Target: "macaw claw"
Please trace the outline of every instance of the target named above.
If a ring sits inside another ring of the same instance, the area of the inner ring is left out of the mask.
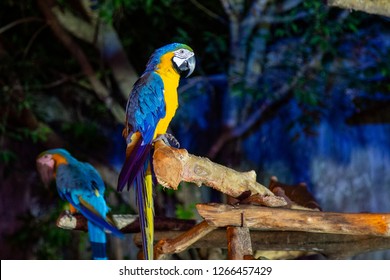
[[[178,140],[171,134],[169,133],[164,133],[166,134],[162,134],[155,138],[153,142],[155,142],[159,140],[161,140],[167,145],[176,148],[180,148],[180,144]]]

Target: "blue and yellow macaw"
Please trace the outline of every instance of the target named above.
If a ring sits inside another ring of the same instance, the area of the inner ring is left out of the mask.
[[[177,88],[179,84],[180,77],[188,77],[193,71],[195,67],[195,59],[193,50],[185,44],[173,43],[156,50],[151,56],[144,72],[134,85],[129,97],[126,110],[126,126],[123,133],[127,143],[126,158],[118,179],[118,191],[122,191],[127,183],[128,188],[134,184],[136,191],[143,245],[144,259],[153,259],[153,235],[154,229],[153,190],[154,180],[152,172],[151,160],[153,143],[157,138],[169,142],[166,131],[178,107],[178,99]]]
[[[122,238],[123,234],[117,229],[112,219],[108,216],[109,208],[106,203],[104,197],[105,186],[103,181],[99,174],[93,166],[88,163],[81,162],[76,159],[67,151],[63,149],[51,149],[40,154],[37,159],[37,168],[46,187],[55,178],[58,193],[61,198],[68,201],[71,206],[70,208],[71,212],[79,211],[88,221],[88,230],[92,251],[93,259],[107,259],[106,252],[106,238],[105,229],[119,237]]]

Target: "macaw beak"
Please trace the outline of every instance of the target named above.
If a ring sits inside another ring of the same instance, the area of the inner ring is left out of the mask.
[[[38,158],[36,162],[37,166],[38,173],[40,174],[41,179],[47,189],[54,177],[54,160],[48,161],[42,158]]]
[[[193,72],[195,68],[196,62],[195,56],[194,55],[192,56],[186,60],[187,64],[186,66],[186,70],[183,71],[183,75],[185,75],[185,78],[189,77]]]
[[[187,78],[188,77],[192,74],[195,68],[196,62],[194,54],[192,52],[192,56],[189,57],[185,59],[177,58],[179,57],[174,57],[173,60],[176,70],[179,72],[180,76]]]

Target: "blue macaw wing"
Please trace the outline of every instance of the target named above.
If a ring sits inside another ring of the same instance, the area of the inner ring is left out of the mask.
[[[103,228],[104,228],[121,237],[122,233],[106,220],[106,216],[109,210],[109,208],[106,203],[103,196],[104,194],[104,183],[97,171],[89,164],[80,162],[60,165],[57,169],[57,174],[56,179],[58,191],[61,197],[69,202],[91,222]]]
[[[156,127],[160,119],[165,116],[164,85],[162,80],[159,75],[153,72],[145,72],[135,84],[128,100],[126,111],[127,117],[126,121],[127,141],[128,146],[126,159],[118,178],[118,191],[122,191],[126,184],[130,187],[136,177],[145,167],[145,163],[149,158],[151,145]]]
[[[133,133],[139,131],[145,143],[150,143],[159,120],[165,116],[164,86],[163,82],[160,76],[154,72],[148,72],[143,74],[137,82],[136,82],[130,95],[126,110],[127,118],[127,124],[132,128],[129,132]]]
[[[80,211],[80,212],[87,220],[100,227],[106,229],[112,233],[119,237],[123,237],[123,233],[122,233],[111,223],[106,220],[105,216],[103,216],[97,211],[95,206],[92,206],[88,201],[84,200],[81,196],[78,198],[80,202],[79,204],[74,204],[74,202],[72,198],[72,195],[68,193],[67,192],[64,196],[74,207]],[[98,199],[104,199],[102,198],[97,197],[93,198],[89,198],[90,203],[91,201]],[[101,201],[99,204],[101,205]]]

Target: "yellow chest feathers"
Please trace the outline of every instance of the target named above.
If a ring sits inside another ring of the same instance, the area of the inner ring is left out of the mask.
[[[160,134],[165,134],[170,123],[178,107],[178,98],[177,89],[179,82],[180,77],[178,73],[173,69],[172,62],[173,53],[169,53],[161,57],[161,63],[157,66],[156,73],[158,73],[162,79],[164,84],[164,99],[166,107],[166,113],[165,117],[160,120],[157,126],[155,131],[154,138]]]

